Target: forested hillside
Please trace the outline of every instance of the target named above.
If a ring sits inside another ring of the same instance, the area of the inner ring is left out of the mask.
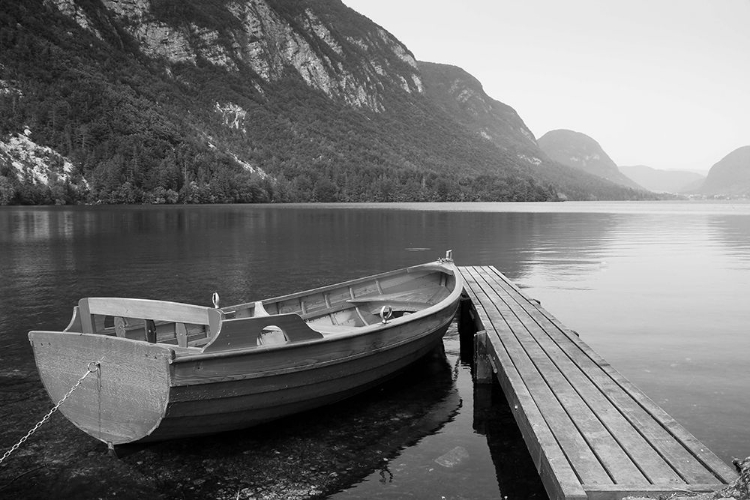
[[[495,111],[484,114],[478,123],[456,114],[436,89],[462,83],[436,65],[427,71],[396,38],[337,0],[244,0],[3,0],[0,10],[0,204],[85,203],[186,203],[355,201],[499,201],[578,199],[637,199],[648,195],[557,164],[540,152],[532,134],[515,126],[515,110],[490,99]],[[512,122],[505,137],[503,120]]]

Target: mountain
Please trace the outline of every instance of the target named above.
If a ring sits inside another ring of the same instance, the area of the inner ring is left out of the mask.
[[[509,106],[490,97],[485,93],[480,82],[461,68],[449,65],[424,62],[419,62],[418,66],[425,80],[428,84],[426,88],[428,98],[460,124],[506,151],[512,150],[529,154],[528,162],[537,166],[542,161],[538,158],[534,159],[533,155],[539,155],[539,149],[534,136],[514,109]]]
[[[540,149],[533,134],[513,108],[487,95],[477,79],[462,69],[451,65],[423,62],[418,62],[419,68],[424,79],[426,96],[441,122],[455,124],[470,132],[474,142],[481,139],[476,149],[493,145],[500,150],[492,153],[495,158],[502,159],[506,171],[515,171],[517,176],[526,171],[538,181],[554,187],[558,199],[640,199],[647,195],[641,191],[625,190],[594,175],[586,174],[552,160]],[[495,183],[481,174],[480,181]]]
[[[750,146],[745,146],[737,149],[730,153],[712,167],[709,172],[703,184],[698,190],[699,193],[709,195],[720,195],[732,197],[745,197],[750,196]]]
[[[487,96],[476,78],[453,66],[417,62],[407,47],[380,26],[335,0],[3,0],[0,26],[0,203],[184,203],[348,201],[460,201],[590,199],[637,199],[648,195],[556,163],[540,150],[533,135],[512,108]]]
[[[644,189],[640,185],[624,175],[596,141],[585,134],[569,130],[561,129],[547,132],[538,141],[538,145],[550,158],[570,167],[576,168],[618,184],[635,189]]]
[[[625,175],[639,185],[650,191],[660,193],[683,193],[694,189],[697,183],[701,183],[706,177],[698,173],[686,171],[676,171],[655,169],[647,166],[639,165],[637,166],[619,166],[619,170]]]

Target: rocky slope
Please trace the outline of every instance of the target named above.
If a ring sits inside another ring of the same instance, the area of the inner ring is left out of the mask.
[[[24,136],[41,147],[47,147],[73,165],[70,180],[55,178],[57,184],[79,183],[81,190],[66,189],[64,198],[51,197],[51,188],[20,174],[16,164],[7,159],[0,162],[0,175],[12,202],[136,202],[375,201],[634,199],[645,195],[552,161],[539,148],[533,136],[514,109],[486,95],[478,81],[458,68],[417,62],[410,50],[387,31],[335,0],[5,0],[0,11],[0,104],[7,113],[0,113],[0,143],[9,144],[12,137]]]
[[[720,195],[732,197],[743,196],[750,196],[750,146],[745,146],[737,149],[730,153],[712,167],[709,172],[703,184],[698,190],[699,193],[707,195]]]
[[[397,86],[407,93],[421,93],[423,88],[415,59],[407,48],[382,28],[372,25],[345,33],[332,31],[331,24],[340,15],[352,15],[340,2],[324,2],[324,8],[305,2],[272,2],[265,0],[250,0],[223,2],[151,2],[147,0],[102,0],[105,11],[92,11],[87,2],[72,0],[46,0],[46,4],[54,6],[85,29],[102,40],[102,30],[118,28],[126,32],[144,54],[174,64],[198,65],[202,60],[233,73],[239,73],[243,66],[253,71],[262,82],[280,81],[290,68],[311,87],[354,106],[382,112],[384,105],[380,90],[385,86]],[[105,24],[99,30],[89,15],[89,10]],[[354,26],[361,27],[365,20],[361,19]]]
[[[614,161],[608,156],[594,139],[582,133],[563,129],[546,132],[538,141],[539,147],[551,158],[563,164],[603,178],[621,185],[636,189],[644,189],[635,182],[621,173]]]
[[[702,174],[686,171],[675,171],[655,169],[647,166],[639,165],[637,166],[620,166],[618,167],[621,172],[639,185],[650,191],[658,193],[672,193],[676,194],[686,192],[694,189],[698,183],[702,183],[705,178]]]
[[[69,160],[48,147],[40,146],[27,137],[32,133],[27,129],[25,133],[9,137],[6,141],[0,141],[0,164],[14,170],[15,178],[26,179],[30,183],[51,186],[48,200],[37,200],[50,203],[55,200],[64,199],[66,190],[78,191],[87,187],[84,178],[75,178],[73,165]],[[7,205],[13,201],[14,189],[6,177],[0,175],[0,205]]]
[[[504,151],[517,151],[518,157],[534,165],[542,164],[540,152],[534,136],[514,109],[507,105],[492,98],[485,93],[481,84],[477,79],[460,68],[448,65],[425,62],[419,62],[418,66],[428,84],[427,89],[427,96],[443,110],[461,124],[486,140],[495,144]]]

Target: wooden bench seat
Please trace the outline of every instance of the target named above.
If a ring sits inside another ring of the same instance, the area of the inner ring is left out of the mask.
[[[208,341],[210,337],[218,331],[222,315],[218,310],[195,305],[143,299],[90,297],[80,299],[77,312],[80,317],[80,328],[83,333],[114,334],[120,337],[166,343],[174,342],[179,346],[199,345]],[[107,316],[113,318],[114,327],[104,327]]]

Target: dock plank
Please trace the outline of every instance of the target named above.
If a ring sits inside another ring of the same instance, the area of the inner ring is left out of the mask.
[[[509,289],[509,294],[515,298],[519,305],[525,308],[549,337],[581,370],[600,391],[602,395],[610,400],[613,406],[623,411],[622,416],[652,445],[654,449],[672,468],[684,482],[697,484],[708,483],[717,479],[724,479],[721,473],[715,473],[703,463],[682,443],[669,433],[667,429],[636,400],[622,385],[617,383],[604,367],[610,367],[599,357],[597,362],[582,346],[577,336],[571,332],[566,333],[561,324],[550,319],[549,313],[539,306],[532,307],[520,292],[507,281],[503,281]],[[726,464],[720,462],[718,468],[723,472],[732,472]],[[659,482],[661,478],[651,477],[652,482]],[[647,469],[649,473],[653,470]]]
[[[566,440],[569,432],[576,431],[575,436],[580,436],[579,446],[563,446],[570,457],[579,476],[584,484],[606,482],[601,479],[600,469],[613,482],[642,482],[645,478],[620,447],[561,374],[539,349],[523,335],[524,326],[521,321],[510,312],[505,303],[493,291],[490,284],[479,273],[474,278],[494,306],[490,315],[493,325],[505,347],[522,372],[524,380],[533,395],[547,411],[547,419],[555,434]]]
[[[503,288],[494,292],[504,295],[504,306],[509,314],[524,318],[523,327],[527,336],[527,350],[534,351],[554,379],[554,387],[573,398],[580,396],[581,401],[586,405],[571,414],[579,416],[587,422],[593,420],[595,424],[589,424],[590,433],[608,432],[606,442],[612,449],[608,455],[601,454],[602,460],[617,482],[643,482],[644,477],[650,482],[687,484],[678,474],[624,416],[617,407],[592,381],[582,367],[573,360],[543,327],[538,316],[520,303],[519,298]],[[491,276],[484,274],[490,286],[499,287],[498,283]],[[601,430],[602,425],[607,431]],[[632,470],[631,464],[637,471]]]
[[[611,384],[622,390],[613,393],[619,396],[626,394],[626,398],[620,401],[620,406],[632,411],[631,415],[641,417],[640,424],[648,422],[650,429],[658,435],[657,441],[667,441],[674,447],[673,454],[680,448],[684,451],[676,456],[673,464],[682,466],[689,482],[697,484],[710,482],[715,478],[726,484],[737,478],[736,471],[720,459],[654,402],[623,376],[579,338],[577,334],[566,328],[553,316],[540,305],[534,303],[533,308],[556,328],[549,330],[565,347],[588,359],[587,372],[602,384]],[[501,279],[530,305],[531,303],[517,286],[493,268],[494,273]],[[699,468],[700,472],[696,471],[691,473],[691,468]],[[597,366],[601,371],[593,370]],[[571,349],[571,345],[575,345],[575,349]],[[688,460],[690,456],[695,460]],[[709,475],[704,474],[708,471]]]
[[[514,409],[514,414],[547,490],[552,498],[621,498],[628,494],[646,493],[651,496],[683,490],[708,491],[720,488],[736,478],[736,473],[598,355],[573,332],[567,328],[492,266],[459,267],[466,284],[465,288],[478,319],[478,327],[486,331],[489,357],[498,379]]]
[[[509,402],[514,411],[514,415],[542,480],[548,492],[556,492],[551,498],[580,499],[587,498],[580,481],[569,460],[570,454],[563,451],[560,442],[549,426],[547,420],[540,410],[510,356],[498,336],[489,336],[488,340],[493,346],[489,353],[493,367]],[[490,303],[489,299],[482,297],[483,293],[478,287],[471,287],[466,290],[476,307],[476,311],[482,324],[492,327],[492,321],[483,305]],[[603,468],[600,468],[599,477],[603,483],[612,484]],[[580,459],[597,466],[595,457],[581,454]],[[583,447],[582,437],[578,435],[578,444],[573,443],[572,448]],[[572,442],[576,440],[575,434],[568,437]],[[471,280],[470,276],[464,275],[465,280]]]

